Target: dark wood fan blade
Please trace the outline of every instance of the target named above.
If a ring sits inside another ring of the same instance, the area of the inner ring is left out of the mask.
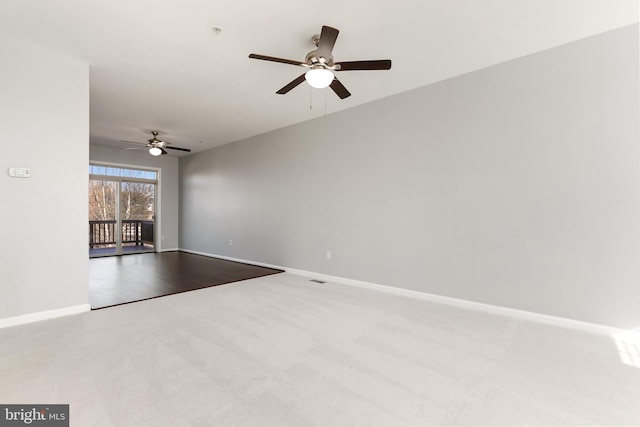
[[[285,94],[300,84],[305,81],[305,74],[307,73],[304,73],[298,77],[282,88],[275,93],[280,94]]]
[[[120,140],[120,142],[136,144],[142,145],[146,145],[146,143],[137,141]]]
[[[191,150],[189,149],[177,147],[166,146],[163,148],[174,150],[182,151],[187,152],[191,152]]]
[[[162,152],[161,155],[165,155],[168,154],[167,151],[163,150],[165,149],[161,147],[157,147],[160,148]]]
[[[273,62],[277,62],[287,64],[300,66],[304,65],[299,61],[297,61],[286,59],[268,56],[253,53],[249,55],[249,58],[254,59],[264,60]]]
[[[341,98],[339,99],[344,99],[350,96],[351,96],[351,94],[341,82],[336,78],[334,78],[334,79],[330,85],[331,89]]]
[[[339,68],[336,67],[336,71],[366,70],[387,70],[391,69],[391,60],[370,60],[366,61],[353,61],[341,62],[334,64],[339,66]]]
[[[332,51],[339,33],[339,30],[333,27],[323,26],[321,32],[316,55],[318,58],[323,57],[329,59],[331,56]]]

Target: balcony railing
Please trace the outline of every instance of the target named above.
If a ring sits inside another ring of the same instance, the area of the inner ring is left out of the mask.
[[[154,244],[154,220],[122,220],[122,244],[128,244],[143,245],[146,243]],[[116,220],[96,220],[94,221],[89,221],[89,248],[102,247],[116,244]]]

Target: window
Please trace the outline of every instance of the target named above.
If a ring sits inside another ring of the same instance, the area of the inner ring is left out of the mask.
[[[138,169],[133,169],[110,166],[89,164],[89,175],[95,175],[115,177],[139,179],[157,181],[157,171]]]
[[[99,256],[118,255],[125,253],[151,252],[156,250],[156,198],[158,171],[111,165],[89,164],[89,257]]]

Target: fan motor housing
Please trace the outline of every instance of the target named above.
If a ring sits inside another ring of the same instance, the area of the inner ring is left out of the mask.
[[[305,62],[310,65],[324,65],[329,67],[333,66],[333,55],[328,58],[324,58],[325,60],[323,63],[317,56],[317,50],[313,50],[307,54],[305,58]]]

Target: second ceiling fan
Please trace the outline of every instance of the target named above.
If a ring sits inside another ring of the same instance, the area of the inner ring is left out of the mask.
[[[321,88],[330,87],[341,99],[348,98],[351,94],[341,82],[337,79],[333,73],[335,71],[380,70],[389,70],[391,66],[391,60],[371,60],[334,62],[332,51],[339,33],[338,29],[323,25],[320,35],[313,36],[312,40],[317,49],[308,53],[303,62],[251,53],[248,58],[270,61],[305,67],[310,69],[292,81],[276,92],[278,94],[285,94],[306,80],[312,87]]]

